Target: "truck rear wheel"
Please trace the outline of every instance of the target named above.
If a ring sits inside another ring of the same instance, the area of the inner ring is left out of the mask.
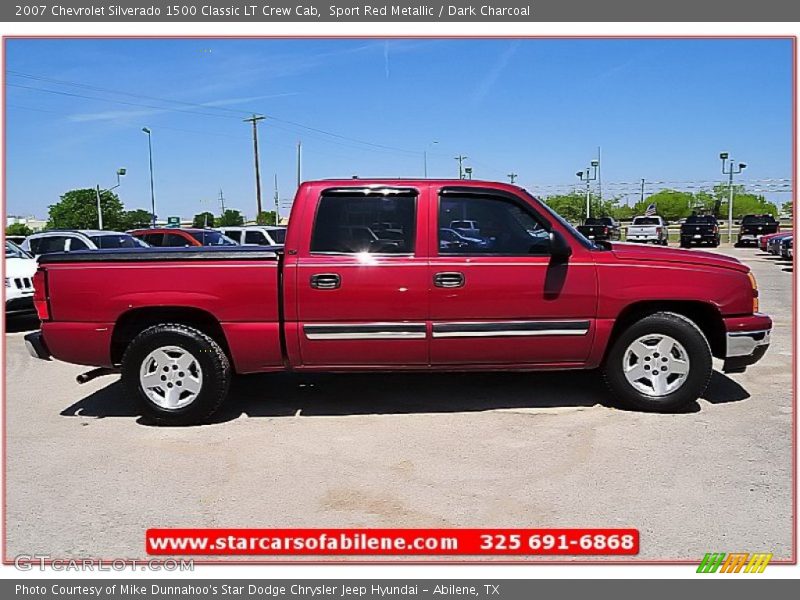
[[[697,400],[707,387],[712,373],[712,357],[709,344],[705,336],[695,323],[680,314],[668,312],[659,312],[639,320],[622,332],[613,343],[604,366],[604,377],[613,394],[631,408],[653,412],[672,412],[685,407]]]
[[[160,324],[145,329],[131,341],[122,358],[122,382],[129,394],[137,400],[144,416],[164,425],[186,425],[200,423],[206,420],[216,411],[227,396],[231,375],[231,368],[227,356],[216,341],[201,331],[183,324]]]

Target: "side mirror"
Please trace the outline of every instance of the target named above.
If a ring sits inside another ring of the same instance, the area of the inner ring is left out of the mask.
[[[562,260],[566,260],[572,253],[572,249],[563,236],[557,231],[552,231],[549,233],[550,243],[550,254],[553,259]]]

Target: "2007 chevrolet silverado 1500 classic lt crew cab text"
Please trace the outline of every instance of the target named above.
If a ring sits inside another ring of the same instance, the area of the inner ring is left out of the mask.
[[[315,371],[602,369],[610,389],[630,406],[643,410],[672,411],[696,400],[705,390],[712,371],[712,355],[725,360],[725,371],[740,371],[762,357],[770,341],[771,318],[758,312],[757,284],[745,264],[717,254],[616,243],[593,243],[523,189],[507,184],[456,180],[347,180],[304,182],[296,195],[282,253],[261,247],[171,248],[63,253],[43,256],[34,283],[36,305],[43,327],[25,338],[32,355],[120,371],[125,388],[140,401],[144,414],[163,424],[195,423],[207,419],[226,398],[232,375],[288,370]],[[473,222],[481,243],[451,244],[442,236],[455,220]]]

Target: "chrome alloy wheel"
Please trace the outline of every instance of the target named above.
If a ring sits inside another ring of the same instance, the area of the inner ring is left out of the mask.
[[[143,361],[140,368],[139,379],[142,390],[147,397],[155,404],[161,408],[169,410],[174,410],[182,408],[192,403],[197,397],[202,389],[203,377],[200,365],[195,356],[183,348],[176,346],[165,346],[156,349],[149,353]]]
[[[686,382],[690,367],[690,360],[684,346],[674,338],[663,334],[649,334],[640,337],[630,344],[623,355],[623,372],[627,380],[638,392],[651,397],[661,397],[675,392]]]

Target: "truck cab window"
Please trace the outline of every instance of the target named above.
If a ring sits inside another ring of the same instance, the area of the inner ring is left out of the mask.
[[[440,254],[478,254],[517,255],[544,254],[549,252],[549,232],[532,214],[514,202],[499,198],[490,198],[467,196],[446,195],[441,198],[439,206],[439,230],[438,245]]]
[[[385,195],[381,194],[367,195],[351,192],[344,195],[322,195],[315,219],[311,242],[311,252],[326,253],[356,253],[407,254],[414,253],[416,208],[416,197],[411,195]]]

